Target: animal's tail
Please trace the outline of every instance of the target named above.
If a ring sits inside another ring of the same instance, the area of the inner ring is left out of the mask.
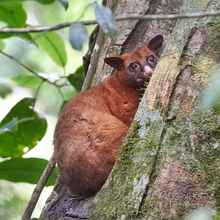
[[[66,187],[58,183],[51,194],[51,195],[48,199],[41,215],[40,219],[51,220],[56,220],[61,218],[62,219],[66,217],[70,217],[74,219],[88,219],[91,215],[91,213],[94,207],[93,198],[94,197],[87,198],[83,198],[79,196],[76,196],[72,195]]]

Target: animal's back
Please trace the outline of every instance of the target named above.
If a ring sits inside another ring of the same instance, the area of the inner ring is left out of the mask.
[[[61,114],[55,132],[55,153],[61,173],[61,179],[69,188],[75,194],[86,196],[92,195],[100,189],[112,168],[116,158],[118,148],[127,132],[128,126],[111,114],[104,96],[103,97],[104,91],[102,86],[97,86],[85,92],[74,98],[65,106],[64,110]]]

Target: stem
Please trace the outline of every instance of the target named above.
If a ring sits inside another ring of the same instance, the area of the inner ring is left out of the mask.
[[[3,50],[0,50],[0,54],[1,54],[6,57],[10,59],[20,66],[25,69],[29,72],[30,72],[34,75],[42,79],[42,80],[46,80],[47,82],[47,79],[41,76],[36,72],[32,69],[26,65],[20,62],[18,59],[7,53],[2,51]]]
[[[116,17],[115,20],[118,22],[126,20],[149,20],[147,21],[154,20],[169,20],[182,19],[199,18],[215,16],[220,16],[220,11],[207,12],[203,12],[199,11],[201,12],[188,13],[180,14],[166,14],[168,15],[159,14],[139,15],[133,15]],[[45,32],[54,31],[66,28],[70,26],[75,23],[81,23],[84,25],[94,25],[98,24],[96,20],[89,20],[85,21],[82,21],[66,22],[54,25],[55,26],[35,26],[24,28],[10,28],[4,27],[0,29],[0,33],[30,33]]]
[[[59,79],[54,82],[53,82],[46,78],[42,76],[34,70],[32,69],[28,66],[24,64],[16,58],[9,54],[1,50],[0,49],[0,54],[1,54],[6,57],[13,61],[20,66],[25,69],[29,72],[33,74],[35,76],[39,78],[44,82],[48,82],[48,83],[57,87],[62,87],[66,85],[69,85],[65,83],[60,85],[57,84],[57,81],[59,81]]]
[[[55,162],[54,155],[52,155],[52,156],[48,163],[39,180],[34,190],[30,200],[28,203],[22,216],[22,220],[30,220],[31,218],[31,216],[36,205],[43,189],[47,182],[49,178],[52,173],[56,163]]]

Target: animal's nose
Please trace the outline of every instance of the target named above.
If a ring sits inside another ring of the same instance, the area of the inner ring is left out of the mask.
[[[151,76],[153,72],[152,68],[150,66],[146,65],[144,67],[144,72],[147,76]]]

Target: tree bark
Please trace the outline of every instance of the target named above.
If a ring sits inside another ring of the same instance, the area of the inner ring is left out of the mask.
[[[211,68],[216,65],[220,57],[220,19],[214,18],[203,18],[201,19],[186,19],[171,21],[124,21],[119,23],[118,34],[114,42],[105,36],[99,31],[88,71],[97,71],[92,83],[94,84],[102,79],[103,75],[112,71],[104,63],[104,57],[121,53],[142,45],[145,40],[157,33],[162,33],[166,40],[166,45],[158,65],[148,86],[140,104],[133,123],[121,149],[119,157],[109,178],[95,199],[91,198],[84,205],[82,211],[87,217],[91,215],[91,220],[140,219],[180,219],[194,209],[205,206],[211,213],[217,213],[220,202],[220,180],[219,176],[220,170],[220,137],[219,132],[220,124],[219,115],[213,110],[201,111],[200,98],[203,90],[207,86]],[[129,0],[113,0],[106,3],[113,9],[115,15],[130,14],[146,14],[192,12],[190,11],[220,9],[220,2],[213,0],[141,0],[137,1]],[[57,213],[58,208],[50,203],[46,212],[45,219],[57,219],[66,216],[58,214],[56,218],[50,213]],[[59,195],[65,195],[61,191],[57,190]],[[72,203],[68,208],[69,210],[74,208]],[[48,217],[49,212],[53,218]]]

